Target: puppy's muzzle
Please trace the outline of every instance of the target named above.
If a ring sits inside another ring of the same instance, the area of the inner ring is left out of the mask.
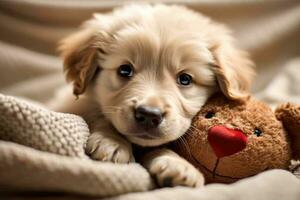
[[[138,125],[147,130],[150,129],[156,128],[160,125],[163,120],[163,114],[160,108],[145,105],[141,105],[136,108],[134,112],[135,116],[135,119]]]

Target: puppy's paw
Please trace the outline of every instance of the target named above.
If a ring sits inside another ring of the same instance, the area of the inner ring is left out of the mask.
[[[86,148],[86,152],[92,159],[97,160],[109,162],[120,163],[127,163],[132,162],[134,161],[134,157],[133,157],[131,144],[122,138],[121,137],[111,136],[113,137],[107,136],[103,136],[102,134],[96,133],[92,133],[88,139]]]
[[[200,187],[204,185],[204,177],[196,168],[186,161],[179,157],[165,156],[156,158],[151,162],[149,170],[151,174],[155,177],[159,186],[164,187],[180,186],[196,187]]]

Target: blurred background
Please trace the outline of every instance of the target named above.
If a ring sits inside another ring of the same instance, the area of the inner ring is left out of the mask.
[[[62,62],[56,50],[58,41],[65,36],[76,30],[81,23],[92,16],[96,12],[107,12],[116,7],[134,1],[109,0],[0,0],[0,93],[19,96],[39,101],[44,102],[53,96],[55,90],[65,82],[62,71]],[[226,24],[231,28],[239,46],[249,52],[257,66],[257,73],[252,90],[256,97],[274,106],[281,102],[291,101],[300,104],[300,0],[211,0],[185,0],[162,0],[160,1],[135,1],[142,2],[176,4],[185,5],[210,17],[215,20]]]

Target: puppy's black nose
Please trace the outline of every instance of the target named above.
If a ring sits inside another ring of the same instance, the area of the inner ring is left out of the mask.
[[[163,115],[160,109],[156,107],[147,106],[145,105],[141,105],[135,109],[135,118],[138,124],[142,125],[144,127],[149,129],[152,128],[156,128],[159,126],[163,119]]]

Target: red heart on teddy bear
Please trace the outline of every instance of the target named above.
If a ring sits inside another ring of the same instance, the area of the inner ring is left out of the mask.
[[[231,129],[221,125],[217,125],[209,129],[208,134],[208,140],[216,156],[219,158],[226,156],[229,156],[242,150],[246,147],[247,142],[247,138],[245,134],[242,131],[234,129]]]

